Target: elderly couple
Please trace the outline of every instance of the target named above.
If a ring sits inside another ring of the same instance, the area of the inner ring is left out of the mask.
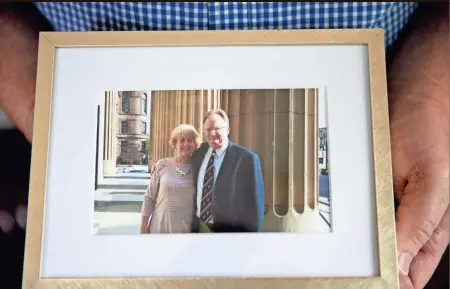
[[[205,138],[207,142],[200,144],[200,136],[193,126],[185,124],[180,125],[173,130],[169,143],[175,151],[175,156],[158,160],[152,170],[152,174],[142,207],[141,234],[180,233],[235,232],[261,232],[264,213],[264,185],[260,163],[258,156],[247,148],[232,143],[228,138],[229,130],[229,120],[227,115],[222,109],[208,111],[203,125]]]

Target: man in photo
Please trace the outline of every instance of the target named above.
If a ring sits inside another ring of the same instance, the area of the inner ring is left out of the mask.
[[[192,232],[257,232],[261,231],[264,216],[265,198],[263,177],[259,158],[256,154],[247,148],[233,143],[228,137],[230,128],[228,115],[222,109],[216,109],[208,112],[204,121],[204,133],[206,141],[193,153],[191,159],[194,170],[194,182],[196,186],[195,208],[192,228]]]

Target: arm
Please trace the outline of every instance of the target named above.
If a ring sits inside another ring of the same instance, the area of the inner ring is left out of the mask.
[[[155,163],[155,168],[151,176],[151,179],[146,192],[144,196],[144,200],[142,205],[141,214],[141,226],[140,230],[142,234],[148,233],[148,225],[150,217],[153,213],[155,204],[158,194],[159,188],[160,174],[159,170],[160,168],[159,163]]]
[[[49,24],[45,20],[30,3],[0,3],[0,10],[0,109],[4,111],[8,117],[25,136],[31,142],[32,137],[35,83],[37,63],[38,41],[38,37],[39,29],[43,29],[50,30]]]
[[[423,288],[434,272],[449,241],[449,214],[448,210],[449,198],[449,67],[449,54],[448,3],[435,4],[424,4],[408,36],[388,68],[388,74],[390,117],[394,185],[396,197],[399,204],[396,213],[396,222],[401,288]]]
[[[244,205],[243,211],[246,216],[245,220],[248,220],[247,226],[251,232],[259,232],[262,230],[262,226],[264,217],[265,199],[265,191],[263,178],[262,171],[259,158],[256,154],[251,154],[246,160],[244,175],[246,179],[248,185],[246,187],[248,188],[243,192],[246,194],[248,201]]]

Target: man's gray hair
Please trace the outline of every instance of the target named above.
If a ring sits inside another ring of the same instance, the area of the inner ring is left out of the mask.
[[[207,112],[203,121],[204,124],[206,120],[206,119],[212,115],[214,115],[214,114],[218,115],[224,120],[228,127],[229,125],[229,119],[227,114],[224,110],[220,109],[214,109]]]

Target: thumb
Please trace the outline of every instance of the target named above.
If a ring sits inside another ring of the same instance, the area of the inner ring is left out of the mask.
[[[419,173],[409,179],[408,184],[405,188],[405,192],[401,200],[396,213],[397,246],[398,250],[398,263],[400,272],[405,275],[409,275],[409,268],[413,259],[424,245],[427,243],[443,216],[449,203],[448,196],[448,168],[436,168],[432,170],[428,167],[427,173]]]

